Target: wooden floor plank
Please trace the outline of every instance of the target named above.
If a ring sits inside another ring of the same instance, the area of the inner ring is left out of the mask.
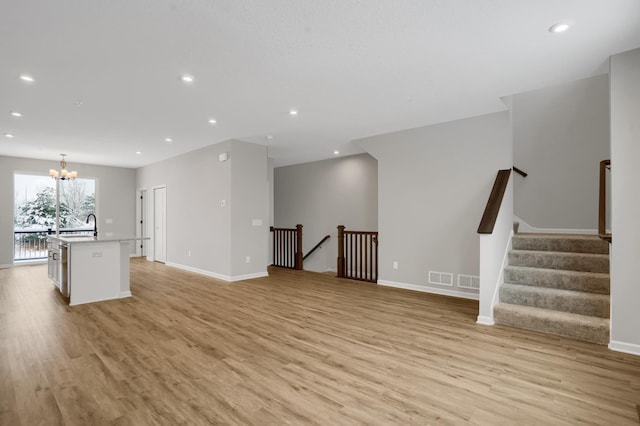
[[[49,424],[83,425],[88,424],[136,425],[147,424],[455,424],[478,425],[547,424],[638,425],[640,390],[640,357],[610,351],[604,346],[500,326],[487,327],[476,324],[478,302],[336,279],[330,275],[272,268],[269,277],[229,283],[139,259],[131,260],[131,298],[70,307],[47,279],[46,266],[30,266],[0,270],[0,423],[16,425]]]

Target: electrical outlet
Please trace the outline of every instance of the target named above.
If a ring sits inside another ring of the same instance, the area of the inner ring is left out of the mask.
[[[246,263],[250,263],[251,261],[251,260],[250,256],[246,256],[245,261]]]
[[[398,265],[398,261],[393,261],[393,269],[397,270],[399,266]]]

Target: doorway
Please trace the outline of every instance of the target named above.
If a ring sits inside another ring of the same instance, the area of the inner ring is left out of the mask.
[[[154,259],[156,262],[166,263],[166,187],[161,187],[153,188],[154,198],[154,204],[153,202],[154,209],[153,214],[154,220],[153,237]]]

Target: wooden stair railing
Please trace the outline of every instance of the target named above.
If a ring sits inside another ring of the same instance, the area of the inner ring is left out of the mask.
[[[303,262],[308,257],[316,250],[327,240],[330,238],[330,235],[326,235],[323,239],[312,248],[307,254],[303,256]]]
[[[376,283],[378,279],[378,232],[350,231],[345,230],[345,226],[341,225],[338,228],[338,245],[337,276],[341,278],[345,278]]]
[[[527,173],[515,166],[513,166],[513,171],[518,174],[525,178],[528,176],[528,173]]]
[[[273,234],[273,266],[281,267],[299,270],[303,270],[302,239],[302,231],[303,225],[299,224],[294,228],[278,228],[270,227],[270,230]]]
[[[606,199],[607,201],[606,190],[607,183],[606,175],[606,171],[611,169],[611,160],[604,160],[600,162],[599,173],[599,203],[598,226],[598,234],[600,238],[611,243],[612,239],[611,233],[608,233],[606,229]]]
[[[486,205],[484,213],[477,231],[480,234],[492,234],[495,224],[509,179],[511,173],[511,169],[504,169],[498,171],[493,187]]]

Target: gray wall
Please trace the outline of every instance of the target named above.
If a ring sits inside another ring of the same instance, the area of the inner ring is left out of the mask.
[[[378,160],[380,256],[380,280],[390,283],[412,286],[439,292],[478,293],[461,289],[428,284],[428,270],[453,273],[455,283],[459,274],[478,276],[479,272],[479,238],[476,232],[498,169],[511,168],[512,156],[509,116],[508,111],[362,139],[356,142]],[[391,268],[394,261],[398,261],[398,270]]]
[[[270,212],[269,171],[266,147],[259,145],[233,140],[230,153],[231,173],[231,201],[230,205],[231,217],[231,276],[242,276],[266,271],[269,262],[268,257]],[[259,221],[260,225],[254,224],[254,221]],[[247,255],[251,261],[247,263]]]
[[[244,275],[266,273],[267,259],[269,212],[268,180],[266,149],[261,146],[230,140],[213,145],[151,165],[140,168],[137,172],[137,188],[148,190],[148,211],[152,217],[153,207],[153,187],[166,185],[167,207],[167,264],[182,267],[226,279],[232,279]],[[252,226],[252,218],[263,219],[263,225],[259,227]],[[148,246],[147,254],[150,259],[154,258],[152,240]],[[218,156],[223,153],[228,153],[228,160],[221,162]],[[251,263],[245,264],[246,255],[251,257]],[[153,235],[151,226],[148,230],[149,237]],[[220,205],[222,200],[226,202],[225,206]]]
[[[99,233],[109,232],[135,235],[135,169],[79,164],[69,159],[69,170],[77,170],[79,177],[96,179],[96,202]],[[11,265],[13,261],[13,228],[14,184],[13,173],[18,173],[47,175],[50,168],[59,169],[59,159],[49,161],[0,156],[0,192],[3,196],[3,201],[0,205],[0,265]],[[111,224],[106,223],[106,219],[113,219]],[[132,244],[132,254],[136,249]]]
[[[637,263],[640,258],[640,195],[640,168],[638,164],[640,156],[640,48],[632,51],[613,56],[611,60],[611,126],[612,200],[611,293],[612,314],[611,319],[611,348],[640,355],[640,284]]]
[[[373,231],[378,230],[377,196],[378,186],[377,161],[368,154],[363,154],[277,168],[274,172],[274,223],[276,227],[294,228],[296,224],[303,224],[303,252],[307,254],[326,234],[332,237],[318,250],[305,260],[304,269],[314,271],[336,270],[337,248],[337,226],[343,224],[350,230]]]
[[[514,185],[514,214],[531,226],[538,228],[565,229],[588,229],[593,230],[597,229],[598,165],[600,161],[609,158],[609,98],[608,75],[604,75],[512,96],[512,110],[514,150],[514,165],[528,173],[528,177],[515,176]]]

